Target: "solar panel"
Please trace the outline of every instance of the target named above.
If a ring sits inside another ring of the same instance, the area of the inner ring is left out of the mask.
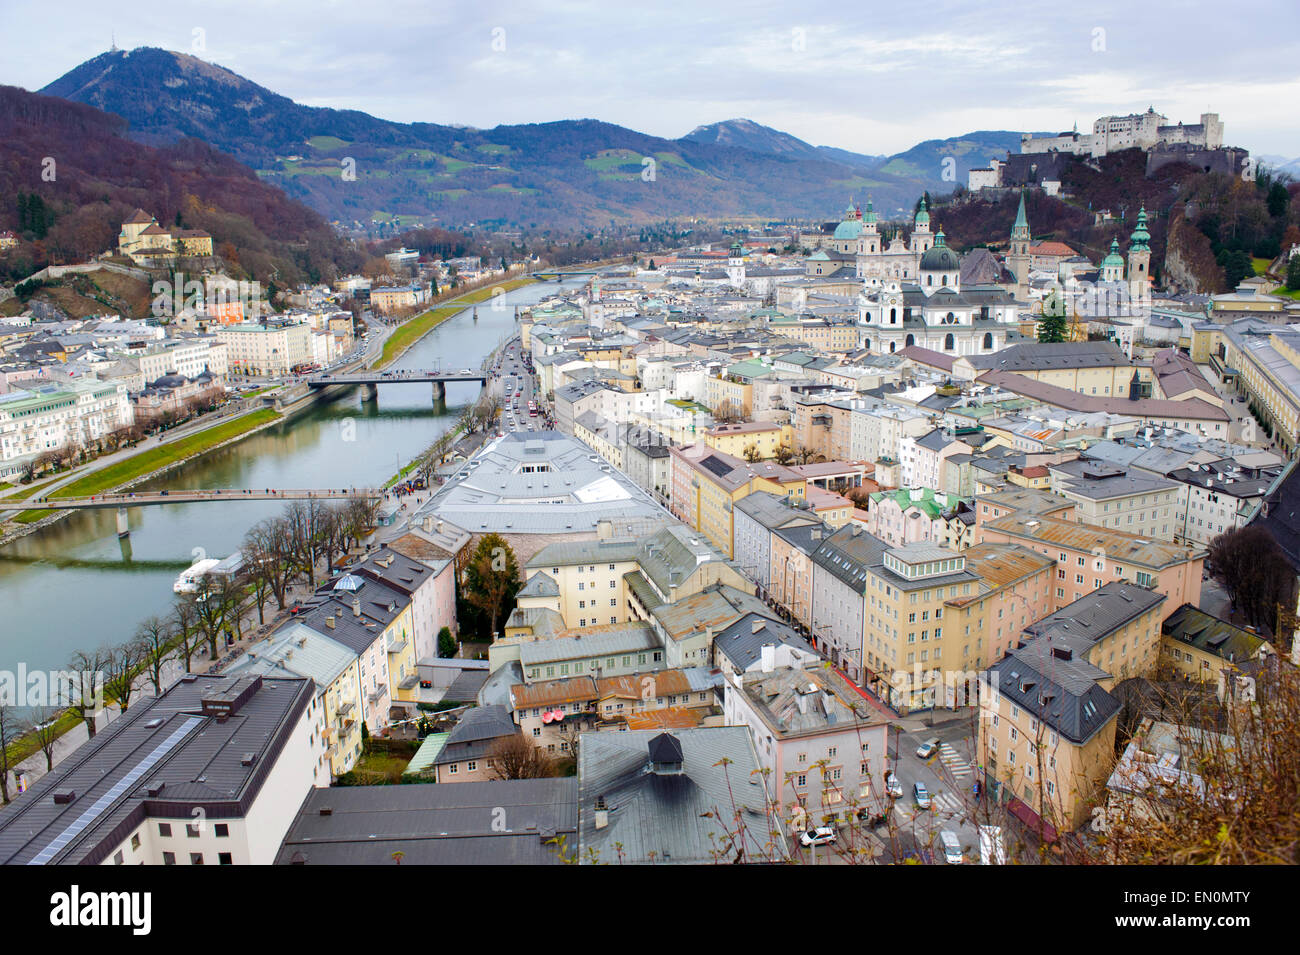
[[[147,755],[75,820],[29,861],[28,865],[42,865],[49,862],[76,837],[87,828],[124,793],[135,785],[143,775],[151,769],[195,727],[204,722],[202,717],[190,717],[166,739]]]

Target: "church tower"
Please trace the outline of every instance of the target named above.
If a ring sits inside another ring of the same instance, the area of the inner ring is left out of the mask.
[[[1024,194],[1022,190],[1017,215],[1011,231],[1009,251],[1006,261],[1007,267],[1016,279],[1016,296],[1023,298],[1028,294],[1028,276],[1030,261],[1029,248],[1031,237],[1025,207]]]
[[[1147,218],[1144,206],[1139,211],[1136,226],[1130,237],[1130,246],[1127,259],[1127,275],[1131,296],[1136,299],[1143,299],[1149,294],[1150,234],[1147,227]]]
[[[727,269],[729,281],[735,287],[743,289],[745,282],[746,272],[743,248],[737,238],[730,248]]]
[[[923,196],[914,220],[914,228],[910,238],[910,250],[918,256],[928,251],[933,245],[933,236],[930,230],[930,218],[926,200]]]
[[[1118,240],[1113,238],[1109,252],[1102,260],[1100,266],[1100,281],[1104,283],[1114,283],[1123,282],[1124,260],[1120,253]]]

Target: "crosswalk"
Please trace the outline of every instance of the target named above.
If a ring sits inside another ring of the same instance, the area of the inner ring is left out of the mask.
[[[945,742],[940,745],[940,759],[954,779],[960,780],[971,776],[973,772],[971,761],[962,756],[956,748],[949,743]]]
[[[965,813],[965,807],[960,797],[950,792],[942,792],[932,796],[932,812],[946,816],[957,816]]]

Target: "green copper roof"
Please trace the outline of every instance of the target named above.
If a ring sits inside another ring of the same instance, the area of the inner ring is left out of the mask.
[[[869,196],[866,212],[864,216],[864,222],[874,223],[878,220],[873,209],[873,204],[871,199]]]
[[[1025,206],[1024,194],[1022,190],[1020,197],[1018,210],[1015,221],[1013,225],[1013,231],[1016,229],[1023,229],[1028,230],[1028,224]]]
[[[862,228],[861,222],[855,218],[850,218],[840,223],[835,230],[834,235],[834,239],[856,239],[861,234]]]
[[[922,197],[918,211],[915,217],[915,224],[928,224],[930,220],[928,212],[926,200]]]
[[[1136,227],[1131,235],[1132,250],[1137,251],[1147,251],[1149,247],[1150,234],[1147,227],[1147,219],[1144,206],[1139,211]]]
[[[1117,239],[1112,239],[1111,247],[1109,253],[1102,261],[1101,265],[1103,268],[1110,267],[1116,267],[1123,268],[1124,264],[1124,260],[1120,253]]]

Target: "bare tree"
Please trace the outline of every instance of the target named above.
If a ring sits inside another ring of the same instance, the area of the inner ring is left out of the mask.
[[[199,649],[200,639],[200,632],[197,625],[197,615],[193,598],[183,595],[174,603],[170,622],[178,656],[183,660],[186,673],[192,671],[192,658]]]
[[[89,737],[94,738],[96,731],[96,719],[103,702],[106,663],[103,648],[93,651],[78,651],[73,654],[68,666],[71,676],[70,692],[72,696],[71,708],[80,720],[86,724]]]
[[[53,769],[55,743],[61,736],[58,727],[58,719],[64,710],[53,706],[33,707],[30,723],[29,734],[46,758],[47,772]]]
[[[0,796],[5,804],[10,803],[9,778],[11,770],[12,747],[23,736],[26,729],[25,721],[18,714],[15,708],[6,702],[0,702]]]
[[[171,659],[174,651],[171,645],[172,627],[166,619],[152,614],[139,624],[136,631],[136,640],[139,645],[141,662],[154,688],[155,695],[160,695],[162,691],[162,671],[167,661]]]
[[[104,686],[108,695],[117,702],[123,714],[127,711],[135,686],[135,681],[143,661],[143,646],[134,640],[119,646],[106,649],[103,653],[105,672]]]
[[[494,778],[500,780],[534,779],[552,777],[557,774],[554,762],[528,738],[517,732],[511,736],[498,739],[489,750],[488,757]]]

